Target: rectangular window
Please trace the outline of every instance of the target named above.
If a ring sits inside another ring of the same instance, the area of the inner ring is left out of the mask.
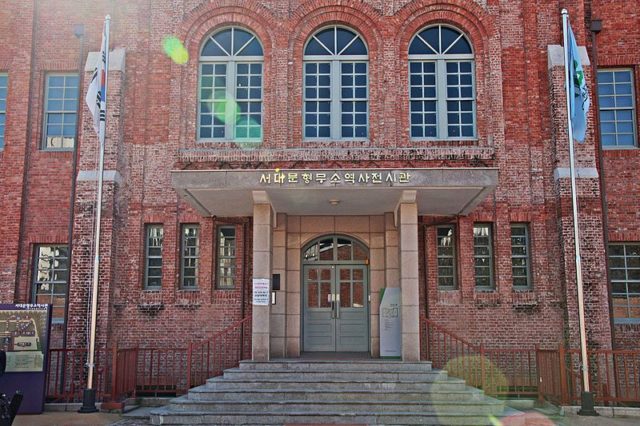
[[[635,101],[634,97],[633,74],[632,69],[605,69],[598,71],[598,89],[600,116],[601,139],[603,147],[632,147],[637,145]]]
[[[262,109],[263,87],[262,76],[263,72],[262,63],[248,62],[239,63],[230,62],[226,63],[201,63],[200,70],[199,111],[198,135],[200,139],[227,140],[238,140],[258,141],[262,140]],[[235,100],[229,100],[230,94]]]
[[[238,63],[236,75],[236,90],[237,112],[235,134],[235,139],[249,139],[258,140],[262,138],[262,64],[256,63]]]
[[[457,281],[456,276],[456,242],[455,227],[452,225],[437,227],[437,273],[438,287],[451,289],[456,288]]]
[[[474,237],[474,259],[475,279],[476,287],[480,289],[490,289],[494,287],[493,266],[493,252],[492,229],[491,224],[475,224],[473,229]]]
[[[410,80],[410,105],[411,137],[415,139],[427,139],[431,138],[452,139],[475,138],[475,98],[473,61],[455,60],[439,61],[413,61],[409,62]]]
[[[200,230],[198,225],[188,224],[190,225],[182,225],[181,230],[181,255],[180,259],[181,265],[181,276],[180,287],[184,289],[196,289],[198,285],[199,248],[199,236]]]
[[[368,63],[357,61],[339,61],[335,60],[330,62],[304,62],[304,136],[306,140],[321,139],[343,139],[348,140],[368,138]]]
[[[633,243],[610,244],[608,248],[609,256],[610,279],[612,286],[613,312],[614,321],[618,323],[633,322],[640,322],[640,243],[637,242]]]
[[[7,74],[0,74],[0,150],[4,149],[5,133],[6,110],[8,78]]]
[[[331,118],[332,114],[331,107],[331,93],[332,89],[331,74],[331,63],[327,62],[320,62],[316,63],[306,63],[304,66],[305,71],[304,80],[305,82],[304,95],[305,138],[331,138]]]
[[[40,245],[36,247],[34,263],[32,300],[36,303],[41,304],[52,304],[52,323],[64,323],[65,318],[66,298],[69,275],[68,246],[64,245]]]
[[[72,149],[74,145],[76,132],[78,99],[78,88],[79,80],[77,75],[47,75],[46,88],[44,123],[44,140],[43,149],[60,150],[65,150]]]
[[[162,265],[163,261],[162,256],[163,234],[163,229],[162,225],[146,225],[145,230],[145,265],[144,288],[149,289],[159,289],[162,284]]]
[[[529,228],[527,224],[511,224],[511,259],[512,267],[513,287],[516,289],[530,289],[532,282],[531,277],[530,254]]]
[[[220,288],[226,289],[235,287],[236,257],[236,229],[232,226],[226,226],[217,228],[218,260],[218,268],[217,287]]]

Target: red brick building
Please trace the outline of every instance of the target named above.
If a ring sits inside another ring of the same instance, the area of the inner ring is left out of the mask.
[[[582,52],[593,100],[586,142],[577,146],[578,189],[588,344],[595,348],[639,348],[640,337],[640,181],[634,174],[640,167],[637,88],[640,84],[640,19],[633,1],[528,2],[484,0],[208,1],[119,1],[10,0],[0,11],[0,225],[0,302],[54,303],[54,347],[85,347],[96,192],[97,139],[83,98],[99,48],[104,15],[112,17],[97,346],[180,346],[205,338],[254,311],[254,357],[298,356],[301,351],[334,350],[363,351],[379,357],[379,307],[381,289],[401,287],[403,357],[418,357],[421,318],[428,317],[469,340],[493,347],[578,346],[578,321],[562,51],[561,9],[566,6]],[[253,278],[280,278],[275,305],[251,307]],[[163,50],[163,39],[175,35],[190,53],[186,64],[173,62]],[[590,32],[594,20],[602,20],[601,32]]]

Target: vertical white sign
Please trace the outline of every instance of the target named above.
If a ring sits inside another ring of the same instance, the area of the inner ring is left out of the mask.
[[[268,306],[270,301],[270,279],[253,278],[253,306]]]
[[[400,288],[385,288],[380,306],[380,357],[401,357],[401,321]]]

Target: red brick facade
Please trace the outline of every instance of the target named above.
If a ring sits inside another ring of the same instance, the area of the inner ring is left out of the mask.
[[[467,217],[420,217],[420,312],[472,341],[491,347],[554,347],[562,342],[577,347],[578,336],[571,200],[568,178],[554,179],[554,170],[569,167],[562,66],[549,67],[548,46],[562,44],[561,8],[568,7],[578,43],[592,53],[593,41],[588,31],[592,18],[603,19],[603,31],[597,36],[598,66],[634,68],[636,88],[640,87],[640,26],[633,1],[527,2],[484,0],[388,0],[300,1],[265,0],[97,1],[79,5],[61,0],[10,0],[0,11],[0,73],[7,73],[9,82],[4,149],[0,151],[0,303],[31,302],[35,244],[69,244],[70,209],[73,204],[73,247],[65,345],[81,348],[86,342],[88,291],[91,280],[95,180],[77,180],[75,200],[71,203],[73,153],[42,151],[45,76],[51,72],[80,72],[83,93],[91,75],[83,70],[87,51],[98,51],[104,15],[113,17],[111,49],[125,49],[125,70],[110,73],[105,170],[116,171],[119,178],[105,183],[98,346],[180,346],[209,336],[251,312],[252,217],[205,218],[182,199],[171,186],[171,169],[377,168],[497,167],[500,181],[496,191]],[[477,110],[476,140],[412,142],[409,133],[408,44],[417,31],[435,22],[454,26],[467,35],[474,49]],[[217,28],[234,25],[256,33],[264,47],[263,145],[250,149],[230,143],[202,143],[196,139],[199,50],[205,37]],[[365,141],[302,142],[302,51],[311,33],[328,24],[345,25],[359,33],[367,43],[369,58],[369,138]],[[640,325],[611,326],[600,182],[594,177],[578,179],[588,340],[591,347],[639,347]],[[604,167],[610,241],[640,242],[640,155],[637,149],[604,151],[604,165],[597,165],[596,133],[591,125],[585,144],[577,146],[578,168]],[[473,223],[493,223],[495,291],[481,292],[474,287]],[[441,291],[437,286],[435,224],[456,224],[458,289]],[[511,270],[510,223],[529,223],[533,287],[526,291],[513,291]],[[216,290],[216,226],[234,223],[237,237],[236,290]],[[200,262],[197,291],[179,289],[180,224],[200,224]],[[143,289],[145,224],[164,225],[162,289],[150,291]],[[97,140],[85,105],[79,117],[78,172],[95,171]],[[172,34],[183,40],[191,58],[186,65],[175,64],[162,53],[162,38]],[[54,346],[62,346],[66,327],[56,324]],[[85,24],[84,42],[73,36],[73,23]],[[594,68],[585,67],[590,79]]]

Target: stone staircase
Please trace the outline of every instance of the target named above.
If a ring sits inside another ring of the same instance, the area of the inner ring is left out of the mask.
[[[445,371],[433,370],[429,362],[409,363],[379,360],[335,361],[309,360],[300,359],[265,362],[242,361],[239,367],[225,370],[223,376],[209,379],[205,385],[191,389],[187,395],[172,400],[170,405],[150,411],[153,425],[238,424],[282,425],[287,424],[343,424],[392,425],[409,424],[432,425],[494,425],[496,419],[506,415],[503,402],[488,397],[481,391],[467,386],[463,380],[448,377]],[[517,415],[510,420],[509,425],[519,424]]]

